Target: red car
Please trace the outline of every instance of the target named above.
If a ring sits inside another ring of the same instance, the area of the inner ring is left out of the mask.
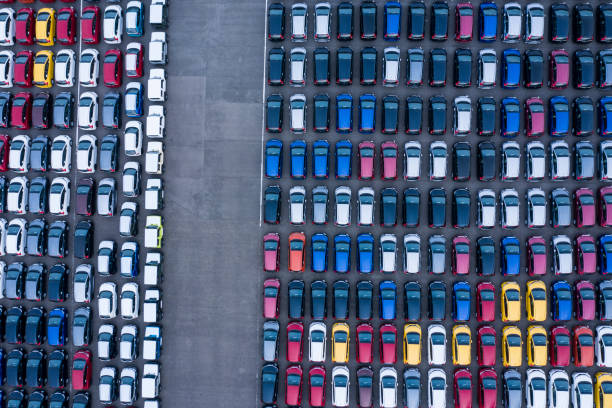
[[[289,235],[288,240],[289,244],[288,263],[288,270],[292,272],[303,272],[305,268],[305,256],[306,238],[304,232],[294,232]]]
[[[21,92],[17,94],[16,93],[11,110],[11,126],[19,129],[26,130],[31,127],[32,96],[32,94],[28,92]]]
[[[22,45],[31,45],[34,43],[35,27],[35,16],[34,12],[32,8],[22,8],[17,12],[15,20],[15,38],[17,42]]]
[[[397,156],[398,148],[396,143],[392,141],[388,141],[381,144],[382,158],[381,162],[382,168],[382,180],[393,180],[397,178]]]
[[[89,6],[82,9],[81,24],[81,37],[84,44],[95,44],[99,43],[100,37],[100,9],[95,6]]]
[[[291,365],[286,370],[286,378],[285,401],[286,405],[291,406],[300,406],[301,404],[302,392],[301,394],[302,386],[302,368],[297,365]]]
[[[123,68],[121,51],[117,49],[112,49],[107,51],[104,57],[103,63],[103,67],[104,85],[112,88],[121,86]]]
[[[537,275],[543,275],[546,273],[547,257],[547,253],[546,242],[542,236],[534,236],[527,240],[527,271],[530,276]]]
[[[126,76],[132,78],[139,78],[143,76],[143,71],[144,59],[143,55],[144,53],[142,44],[136,43],[132,43],[127,47],[125,58],[125,62]]]
[[[612,226],[612,187],[604,187],[599,190],[599,221],[601,226]]]
[[[573,349],[574,365],[578,367],[591,367],[594,363],[594,339],[593,332],[588,326],[576,326],[573,331]]]
[[[80,350],[73,355],[71,382],[73,391],[87,390],[90,387],[92,355],[89,350]]]
[[[357,339],[357,345],[356,350],[358,363],[371,363],[373,359],[373,330],[372,326],[366,323],[362,323],[356,327]]]
[[[574,222],[577,227],[591,227],[595,225],[595,198],[592,190],[588,188],[580,188],[574,192],[574,212],[575,210]]]
[[[20,51],[16,56],[14,66],[14,84],[23,88],[28,88],[32,86],[33,74],[33,53],[30,51]]]
[[[496,363],[496,332],[494,328],[490,326],[482,326],[477,333],[477,358],[479,366],[494,366]]]
[[[453,239],[452,244],[452,254],[451,258],[452,268],[452,273],[456,275],[465,275],[469,273],[470,267],[470,239],[466,236],[458,236]]]
[[[396,327],[390,324],[386,324],[381,326],[379,332],[380,355],[380,359],[382,364],[396,364],[396,359],[397,331]]]
[[[495,371],[491,369],[482,369],[479,373],[479,408],[496,408],[497,392],[497,375]]]
[[[324,366],[313,366],[309,371],[309,402],[311,407],[325,407],[325,390],[326,374]]]
[[[525,100],[525,111],[526,133],[528,137],[539,137],[545,132],[545,122],[544,105],[541,98],[537,97],[533,97]]]
[[[369,180],[373,179],[374,175],[374,167],[375,145],[372,141],[365,141],[360,143],[358,147],[359,153],[359,162],[360,166],[359,179],[362,180]]]
[[[289,362],[295,363],[299,363],[302,361],[303,349],[302,345],[303,343],[303,332],[304,334],[303,324],[299,322],[292,322],[287,325],[287,346],[286,357]]]
[[[554,326],[550,331],[550,362],[552,366],[561,367],[569,366],[570,361],[570,332],[565,326]]]
[[[3,172],[8,170],[9,150],[10,150],[9,139],[8,135],[0,135],[0,171]]]
[[[550,64],[549,68],[550,70],[549,77],[550,75],[549,87],[556,89],[562,89],[567,87],[569,83],[569,73],[570,69],[568,53],[564,50],[556,50],[551,52],[549,58]]]
[[[597,259],[595,241],[591,235],[583,234],[576,238],[575,243],[576,265],[576,270],[578,274],[591,274],[596,272],[597,264]]]
[[[76,20],[76,16],[75,11],[73,7],[65,7],[67,8],[62,8],[58,11],[56,19],[57,19],[56,28],[56,36],[59,43],[63,45],[72,45],[76,43],[77,33]]]
[[[576,282],[574,287],[575,291],[575,308],[576,318],[579,320],[595,320],[595,311],[596,307],[595,300],[595,286],[589,281],[583,280]]]
[[[263,238],[264,264],[264,271],[271,272],[279,272],[279,263],[280,255],[279,246],[280,238],[277,233],[268,233]]]
[[[473,8],[471,3],[458,3],[456,6],[455,20],[456,22],[456,31],[455,40],[465,42],[472,40],[473,30]]]
[[[464,368],[455,371],[454,378],[454,403],[455,408],[472,408],[472,378],[471,373],[468,369]]]
[[[279,297],[280,283],[279,279],[272,278],[264,280],[264,301],[263,310],[264,318],[273,319],[277,319],[279,316]]]
[[[476,308],[477,314],[477,320],[480,322],[491,322],[495,320],[495,288],[493,284],[489,282],[483,282],[478,284],[476,294],[477,299],[476,300],[477,304]]]

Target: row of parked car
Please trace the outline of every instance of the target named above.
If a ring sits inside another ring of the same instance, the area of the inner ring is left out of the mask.
[[[522,41],[531,44],[540,43],[547,39],[553,43],[565,43],[571,39],[576,43],[589,43],[595,40],[601,43],[612,43],[612,6],[606,2],[594,7],[589,3],[579,3],[570,8],[566,3],[554,3],[545,7],[540,3],[528,3],[508,2],[499,8],[493,1],[479,3],[477,8],[470,2],[457,3],[453,7],[455,28],[454,39],[459,42],[473,41],[475,27],[478,40],[484,43],[498,41],[509,43]],[[421,1],[413,1],[404,6],[398,1],[387,1],[382,5],[372,1],[362,1],[356,11],[357,4],[343,2],[332,8],[329,2],[319,2],[314,5],[314,21],[313,37],[316,42],[327,42],[332,39],[332,23],[336,38],[340,41],[353,40],[357,15],[359,27],[359,35],[362,40],[375,40],[378,34],[380,21],[378,13],[382,13],[382,37],[388,41],[397,41],[404,37],[413,41],[425,40],[428,29],[428,38],[434,41],[446,41],[449,36],[450,7],[446,1],[436,1],[427,5]],[[268,40],[281,42],[287,36],[293,42],[303,42],[309,39],[308,15],[307,3],[294,3],[287,12],[282,3],[271,3],[268,10]],[[286,14],[289,14],[289,29],[285,30]],[[402,27],[405,23],[406,34],[402,34]]]

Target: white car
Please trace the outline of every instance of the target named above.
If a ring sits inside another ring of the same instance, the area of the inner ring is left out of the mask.
[[[315,5],[315,26],[314,35],[315,41],[320,42],[328,42],[331,38],[330,32],[331,18],[331,8],[330,3],[326,2],[322,2]]]
[[[504,4],[503,17],[503,34],[502,41],[509,43],[516,42],[520,39],[522,31],[522,15],[521,4],[514,2]]]
[[[502,181],[513,181],[518,179],[520,174],[520,166],[521,154],[520,145],[514,141],[507,141],[502,144],[501,153],[501,177]]]
[[[421,158],[421,143],[417,141],[409,141],[404,144],[405,167],[404,170],[404,179],[409,180],[417,180],[420,178]]]
[[[0,256],[6,255],[6,243],[7,233],[8,221],[2,217],[0,220]],[[4,262],[0,261],[0,274],[2,275],[0,287],[0,300],[3,296],[3,292],[4,270],[7,268]]]
[[[112,5],[105,8],[103,18],[103,33],[104,41],[108,44],[118,44],[122,42],[123,28],[123,19],[121,6],[117,5]]]
[[[550,160],[550,177],[555,181],[562,181],[568,179],[570,175],[570,160],[571,162],[569,146],[566,141],[554,141],[549,145],[550,152],[549,156]]]
[[[590,375],[584,372],[574,372],[571,377],[571,399],[573,407],[582,407],[593,408],[593,383]]]
[[[306,97],[302,94],[296,94],[291,96],[290,101],[290,130],[294,133],[304,133],[306,129]]]
[[[421,240],[419,234],[408,234],[403,237],[404,247],[404,273],[418,273],[420,269]]]
[[[399,85],[399,79],[400,53],[400,49],[397,47],[388,47],[384,49],[383,60],[383,85],[389,87],[393,87]]]
[[[71,168],[71,164],[72,142],[71,138],[65,135],[58,135],[53,140],[51,145],[50,162],[50,166],[52,170],[58,173],[68,173]]]
[[[163,208],[163,202],[164,192],[162,183],[162,179],[158,178],[151,178],[147,180],[145,192],[145,210],[159,210]]]
[[[141,97],[144,92],[144,88],[142,84],[138,82],[129,82],[126,86],[126,90],[124,94],[124,102],[123,100],[125,114],[131,117],[137,117],[141,116],[140,112],[142,108],[138,105],[141,104]],[[158,88],[156,92],[165,92],[165,89]],[[165,84],[156,84],[161,85],[165,86]]]
[[[612,326],[602,326],[604,325],[596,327],[596,339],[595,352],[596,362],[597,366],[601,367],[605,367],[609,368],[612,367]]]
[[[11,170],[20,173],[26,173],[30,168],[30,160],[31,140],[28,135],[18,135],[13,137],[10,144],[8,167]]]
[[[137,162],[126,162],[124,165],[123,176],[122,174],[123,194],[127,197],[137,197],[140,193],[140,164]]]
[[[124,202],[121,206],[119,221],[119,235],[126,237],[134,236],[136,232],[137,225],[138,203],[134,202]]]
[[[51,183],[49,190],[49,212],[55,215],[64,216],[68,214],[70,207],[70,197],[71,191],[70,180],[66,177],[55,177]]]
[[[6,235],[6,254],[10,255],[21,256],[25,255],[26,238],[27,232],[27,228],[28,224],[26,220],[22,218],[16,218],[11,220],[8,224]]]
[[[549,371],[548,390],[548,396],[549,408],[564,408],[569,407],[570,397],[570,388],[569,377],[566,371],[561,369],[554,369]]]
[[[116,398],[116,389],[117,377],[116,379],[117,372],[116,367],[108,366],[104,367],[100,370],[99,383],[99,401],[103,404],[111,404]]]
[[[138,156],[142,155],[142,145],[143,135],[142,137],[143,128],[142,123],[138,121],[128,121],[125,127],[124,136],[124,151],[126,155],[131,157]]]
[[[564,235],[554,235],[552,239],[553,265],[552,268],[555,275],[571,274],[573,271],[573,259],[574,259],[572,242],[568,236]]]
[[[79,99],[78,114],[78,125],[80,129],[87,130],[94,130],[97,128],[98,120],[98,97],[96,93],[90,92],[86,92],[81,95]]]
[[[297,87],[302,87],[305,85],[306,73],[306,66],[307,60],[306,53],[306,49],[302,47],[296,47],[291,50],[289,59],[290,73],[290,78],[289,85]]]
[[[309,329],[309,362],[325,362],[326,356],[326,336],[327,332],[325,324],[321,322],[311,322]]]
[[[332,370],[332,376],[331,380],[332,390],[332,405],[335,407],[348,407],[349,405],[350,376],[349,369],[345,366],[335,366]]]
[[[100,319],[111,319],[116,317],[117,313],[117,290],[115,282],[105,282],[100,285],[98,292],[98,311]]]
[[[433,368],[428,371],[428,408],[446,408],[446,393],[447,385],[446,374],[444,370],[437,368]]]
[[[546,226],[547,202],[545,192],[539,188],[532,188],[527,191],[526,199],[527,213],[527,218],[526,223],[529,228],[540,228]]]
[[[128,282],[123,285],[121,291],[121,298],[120,302],[121,306],[121,317],[126,320],[130,320],[138,318],[139,312],[139,291],[138,284],[134,282]]]
[[[379,406],[382,408],[397,408],[397,389],[398,385],[397,376],[397,370],[393,367],[383,367],[380,369],[379,380]]]
[[[306,189],[302,186],[294,186],[290,189],[289,196],[289,200],[290,220],[291,224],[300,225],[305,223],[306,192]]]
[[[525,388],[526,404],[526,408],[546,408],[547,393],[546,376],[543,370],[539,369],[528,369],[526,372],[526,384]]]
[[[151,32],[151,39],[149,43],[148,52],[148,59],[151,64],[156,65],[165,65],[168,61],[167,51],[166,32]]]
[[[80,53],[79,68],[79,82],[82,87],[95,87],[98,85],[99,69],[99,51],[95,49],[85,49]]]
[[[496,203],[495,192],[490,189],[481,189],[478,194],[478,224],[479,228],[486,229],[494,227],[496,222]]]
[[[489,89],[495,87],[496,83],[497,67],[497,59],[496,52],[492,49],[483,49],[479,51],[478,62],[478,87],[482,89]]]
[[[134,259],[138,252],[138,246],[136,242],[127,241],[123,243],[121,247],[120,254],[120,275],[124,277],[135,277],[132,272],[134,267],[135,267],[133,259]]]
[[[350,225],[351,215],[351,196],[352,192],[350,188],[346,186],[340,186],[335,189],[336,212],[335,213],[335,224],[339,226],[346,226]]]
[[[528,181],[539,181],[543,179],[545,175],[546,161],[546,151],[543,143],[539,141],[530,141],[525,148],[526,157],[525,168],[525,176]]]
[[[0,45],[5,46],[11,46],[15,44],[15,11],[10,8],[4,8],[0,10]]]
[[[162,303],[161,294],[160,290],[156,289],[147,289],[145,292],[143,304],[143,321],[146,323],[157,323],[161,319]]]
[[[98,251],[97,256],[97,267],[98,273],[105,276],[110,275],[114,272],[114,268],[116,247],[115,242],[110,240],[104,240],[99,243]]]
[[[446,329],[440,324],[431,324],[428,328],[428,361],[430,365],[444,365],[446,362],[446,352],[447,342]]]
[[[95,136],[91,135],[83,135],[79,137],[77,148],[77,170],[84,173],[91,173],[95,172],[96,165],[97,161],[97,140]]]
[[[98,184],[98,188],[96,198],[96,203],[97,211],[98,215],[109,217],[114,215],[116,204],[116,195],[115,180],[112,178],[103,178]]]
[[[524,39],[525,43],[536,43],[541,42],[544,36],[545,26],[545,12],[542,4],[536,3],[530,3],[526,5],[524,14],[525,18],[525,28]],[[564,405],[556,405],[560,407]]]
[[[146,121],[146,136],[152,138],[160,138],[164,137],[165,133],[165,110],[164,106],[160,105],[151,105],[150,104]]]
[[[384,234],[380,236],[379,255],[379,263],[380,271],[384,273],[390,273],[395,272],[396,268],[397,237],[393,234]]]
[[[126,9],[125,22],[125,28],[127,33],[131,33],[132,36],[138,36],[139,24],[144,26],[144,21],[138,21],[141,15],[144,16],[144,9],[143,5],[141,1],[134,0],[128,2]]]
[[[92,266],[87,264],[81,264],[76,269],[73,280],[73,298],[75,303],[87,303],[91,302],[93,296],[94,284],[93,280],[94,278]]]
[[[157,252],[148,252],[146,255],[144,270],[144,284],[152,286],[157,285],[160,281],[162,272],[161,268],[162,262],[162,257],[161,253]]]
[[[518,193],[515,189],[509,188],[511,189],[503,189],[500,193],[500,222],[503,229],[510,229],[518,227],[520,215],[519,206],[519,197]]]
[[[375,201],[374,197],[375,191],[370,187],[362,187],[358,192],[358,217],[359,219],[358,224],[361,226],[369,226],[373,225],[374,219],[374,205]]]
[[[608,181],[612,180],[612,141],[608,140],[605,140],[600,143],[599,150],[599,155],[598,166],[599,170],[600,180],[604,181]]]
[[[443,180],[446,178],[447,170],[447,143],[440,141],[435,141],[430,144],[429,166],[430,176],[430,180]]]
[[[28,179],[22,176],[11,178],[8,188],[6,203],[8,212],[12,213],[23,214],[28,210],[28,199],[29,183]]]
[[[302,42],[306,41],[307,37],[307,24],[308,18],[307,7],[305,3],[296,3],[292,5],[291,12],[291,40],[294,42]]]
[[[163,170],[164,160],[164,156],[163,143],[160,141],[152,141],[147,143],[147,150],[145,160],[145,169],[146,173],[151,174],[162,174]]]
[[[13,86],[14,71],[14,67],[15,53],[9,50],[0,52],[0,87],[9,88]]]
[[[467,96],[459,96],[454,99],[453,108],[453,131],[456,136],[463,136],[468,135],[471,131],[471,122],[472,114],[471,99]]]
[[[132,42],[127,45],[124,61],[125,69],[126,73],[128,77],[139,77],[138,72],[138,66],[139,62],[138,59],[138,55],[144,52],[142,43]]]
[[[143,372],[141,386],[141,398],[152,399],[159,397],[160,381],[160,369],[158,363],[146,363],[143,367]]]
[[[145,360],[159,360],[162,344],[162,340],[161,327],[156,325],[149,325],[145,327],[143,343],[143,347],[142,358]]]
[[[166,88],[166,71],[162,67],[157,69],[151,69],[149,73],[149,77],[147,87],[147,96],[150,101],[159,102],[163,102],[167,99]]]
[[[56,54],[55,67],[55,84],[61,87],[72,87],[75,81],[76,63],[76,56],[74,51],[69,49],[62,49]]]
[[[121,330],[119,344],[119,356],[121,361],[128,362],[132,361],[136,359],[138,355],[138,330],[137,326],[133,325],[124,325]]]
[[[112,359],[114,357],[115,337],[115,326],[111,324],[103,324],[98,328],[97,344],[98,358],[104,361]]]
[[[134,403],[137,397],[137,393],[138,373],[136,367],[126,367],[121,370],[121,374],[119,382],[119,399],[120,403],[126,405],[130,405]]]

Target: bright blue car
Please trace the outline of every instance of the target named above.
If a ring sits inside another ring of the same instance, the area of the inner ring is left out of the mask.
[[[365,94],[360,96],[359,103],[359,133],[369,134],[373,133],[375,129],[376,97],[372,94]]]
[[[480,41],[485,42],[492,42],[496,40],[497,36],[497,29],[498,11],[497,7],[495,3],[481,3],[479,9],[479,37]]]
[[[353,102],[353,97],[349,94],[341,94],[336,96],[336,119],[337,125],[336,125],[338,133],[347,133],[352,132],[353,124],[352,118]]]
[[[572,289],[569,283],[565,281],[559,281],[552,284],[551,299],[551,316],[554,321],[567,321],[572,319],[573,312],[572,309]]]
[[[141,2],[135,2],[125,10],[126,26],[126,35],[133,37],[141,37],[144,32],[144,8]]]
[[[455,321],[467,321],[470,319],[471,301],[471,296],[470,285],[466,282],[458,282],[453,285],[452,302],[452,316]]]
[[[306,142],[302,140],[297,140],[290,144],[291,173],[291,177],[295,179],[306,179]]]
[[[551,136],[560,137],[567,136],[569,131],[569,103],[566,97],[562,96],[555,96],[549,99],[549,127]]]
[[[283,145],[281,141],[277,139],[271,139],[266,143],[265,154],[265,173],[267,178],[271,178],[276,179],[282,177],[282,151]]]
[[[501,102],[500,111],[500,120],[501,118],[500,129],[501,135],[508,138],[518,136],[520,129],[520,115],[521,109],[519,100],[513,97],[503,98]]]
[[[520,244],[518,239],[514,237],[504,237],[501,242],[501,265],[502,275],[518,275],[520,271]]]
[[[384,11],[384,39],[392,41],[396,41],[400,39],[401,16],[401,6],[399,2],[395,1],[389,1],[385,4]]]
[[[519,50],[515,49],[505,49],[502,55],[502,87],[506,89],[517,89],[520,83],[521,67],[521,55]]]
[[[371,233],[364,233],[357,236],[358,262],[358,269],[360,273],[371,273],[373,269],[374,239]]]
[[[351,253],[350,255],[351,240],[350,236],[346,234],[339,234],[334,237],[335,263],[335,272],[340,273],[348,273],[350,270],[350,265]]]
[[[324,179],[328,178],[329,174],[329,145],[328,141],[324,140],[316,140],[313,144],[313,176],[317,179]]]
[[[352,145],[350,141],[346,140],[341,140],[336,143],[335,161],[336,169],[336,178],[341,179],[347,179],[351,177],[351,169]]]
[[[599,100],[598,104],[599,118],[599,133],[601,137],[612,137],[612,97],[603,97]]]
[[[317,233],[311,236],[311,248],[312,252],[311,261],[311,268],[313,272],[326,272],[327,268],[328,248],[328,238],[326,234],[322,233]]]
[[[54,346],[64,346],[66,342],[67,328],[67,314],[65,308],[55,308],[49,312],[47,324],[47,336],[49,345]]]
[[[379,311],[380,319],[387,320],[392,320],[396,318],[396,290],[397,288],[394,282],[389,280],[385,280],[380,282],[379,287]]]
[[[599,239],[598,252],[600,273],[604,275],[611,274],[612,272],[612,235],[607,234],[600,237]]]

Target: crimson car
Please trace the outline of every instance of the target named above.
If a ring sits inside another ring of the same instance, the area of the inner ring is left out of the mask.
[[[591,367],[594,363],[594,339],[593,332],[588,326],[576,326],[573,331],[573,337],[572,342],[574,365],[578,367]]]
[[[595,198],[592,190],[588,188],[580,188],[574,192],[574,212],[575,210],[574,222],[577,227],[591,227],[595,225]]]
[[[31,45],[34,43],[35,27],[35,14],[33,8],[22,8],[17,12],[15,20],[15,38],[17,42],[22,45]]]
[[[287,325],[287,344],[286,357],[288,361],[294,363],[298,363],[302,361],[303,349],[303,335],[304,333],[303,324],[299,322],[292,322]]]
[[[577,237],[575,241],[576,267],[577,274],[591,274],[596,272],[597,266],[597,257],[595,243],[595,239],[590,235],[584,234]]]
[[[494,369],[482,369],[479,373],[479,403],[478,408],[496,408],[497,392],[497,375]]]
[[[302,392],[301,394],[302,386],[302,368],[297,365],[291,365],[286,370],[286,378],[285,401],[286,405],[291,406],[300,406],[301,404]]]
[[[358,363],[371,363],[373,359],[373,330],[372,326],[366,323],[362,323],[356,327],[356,339],[357,345],[356,350],[357,356],[356,358]]]
[[[380,358],[382,364],[396,364],[397,331],[396,327],[391,324],[386,324],[381,326],[379,332]]]
[[[73,357],[71,379],[72,387],[73,391],[86,390],[90,387],[91,375],[92,353],[88,350],[84,349],[76,352]]]
[[[311,407],[325,407],[325,390],[326,374],[324,366],[313,366],[309,371],[309,402]]]
[[[99,43],[100,37],[100,9],[95,6],[90,6],[83,8],[82,12],[81,23],[81,37],[84,44],[95,44]]]
[[[32,94],[28,92],[21,92],[17,94],[16,93],[11,110],[11,126],[20,129],[25,130],[31,127],[32,96]]]
[[[545,122],[544,105],[541,98],[537,97],[533,97],[525,100],[525,131],[528,137],[539,137],[545,132]]]
[[[574,289],[575,293],[574,299],[575,301],[575,308],[576,318],[579,320],[594,320],[596,307],[595,302],[595,286],[589,281],[583,280],[575,283]]]
[[[103,63],[103,67],[104,85],[112,88],[121,86],[123,68],[121,51],[117,49],[111,49],[106,52],[104,58]]]
[[[496,363],[496,332],[494,328],[490,326],[482,326],[477,333],[477,358],[479,366],[494,366]]]
[[[601,226],[612,226],[612,187],[604,187],[599,190],[599,221]]]
[[[472,378],[470,370],[463,368],[455,371],[454,378],[454,404],[455,408],[472,408]]]
[[[550,78],[549,83],[549,87],[556,89],[562,89],[567,87],[569,83],[569,70],[570,72],[569,57],[567,51],[563,50],[555,50],[550,53],[549,59],[550,63],[549,70],[550,70],[549,75]]]
[[[279,266],[280,252],[279,248],[280,238],[277,233],[268,233],[263,238],[264,264],[264,271],[271,272],[279,272]]]
[[[32,86],[33,76],[33,55],[32,51],[22,51],[16,54],[14,65],[14,83],[18,86],[24,88],[28,88]]]
[[[76,16],[75,11],[73,7],[68,7],[62,8],[57,12],[56,22],[56,36],[59,43],[63,45],[72,45],[76,43],[77,33],[76,20]]]
[[[473,32],[473,8],[471,3],[458,3],[456,7],[456,11],[455,16],[456,20],[456,29],[455,40],[465,42],[472,40]]]
[[[477,320],[480,322],[491,322],[495,320],[495,288],[493,284],[489,282],[482,282],[477,286],[476,295],[476,306]]]
[[[546,272],[547,259],[546,242],[542,236],[534,236],[529,238],[526,245],[527,247],[527,271],[530,276],[537,275],[544,275]]]
[[[392,141],[388,141],[381,144],[382,160],[381,159],[382,171],[382,180],[393,180],[397,178],[397,156],[398,148],[396,143]]]
[[[0,135],[0,171],[3,172],[8,170],[9,151],[10,149],[9,143],[9,139],[8,135]]]
[[[570,331],[564,326],[555,326],[550,331],[550,362],[552,366],[562,367],[568,366],[570,362]]]
[[[453,239],[452,244],[452,254],[451,259],[452,273],[456,275],[465,275],[469,273],[470,267],[470,239],[466,236],[458,236]]]
[[[279,315],[279,299],[280,283],[279,279],[272,278],[264,280],[264,301],[263,310],[264,318],[273,319],[277,319]]]
[[[359,158],[359,162],[360,166],[359,177],[360,180],[371,180],[374,176],[374,167],[375,145],[372,141],[365,141],[358,144]]]

